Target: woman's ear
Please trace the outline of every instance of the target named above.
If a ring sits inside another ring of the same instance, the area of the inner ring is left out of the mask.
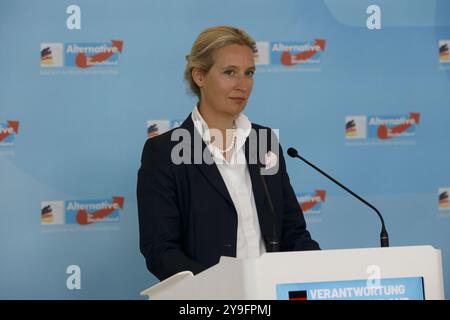
[[[204,85],[205,77],[204,72],[197,68],[193,68],[192,71],[192,77],[197,86],[200,88]]]

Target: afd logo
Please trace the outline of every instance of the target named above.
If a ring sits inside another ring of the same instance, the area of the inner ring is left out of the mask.
[[[41,67],[47,68],[50,67],[60,67],[79,68],[84,69],[94,67],[118,67],[119,59],[123,49],[123,40],[113,40],[109,42],[81,43],[41,43]]]
[[[304,41],[274,41],[270,42],[264,41],[256,43],[257,49],[254,55],[256,65],[280,65],[286,67],[292,67],[296,66],[299,67],[310,64],[319,64],[321,61],[321,55],[325,50],[326,40],[322,39],[314,39],[316,40]]]
[[[14,142],[16,134],[18,134],[19,128],[19,122],[10,120],[5,123],[0,123],[0,147],[10,147],[14,146]]]
[[[365,116],[347,116],[345,119],[345,135],[346,139],[363,139],[367,138],[367,117]]]
[[[439,50],[439,62],[442,63],[450,63],[450,40],[440,40],[438,44]]]
[[[176,128],[180,126],[182,122],[181,120],[148,120],[147,123],[147,137],[150,138],[157,136],[166,132],[172,129]]]
[[[438,193],[438,208],[441,210],[450,210],[450,203],[449,199],[450,195],[450,187],[447,187],[443,188],[439,188]]]
[[[315,190],[314,192],[296,193],[297,200],[304,214],[319,214],[322,209],[322,205],[325,201],[326,195],[326,190]]]
[[[345,119],[345,135],[346,139],[364,139],[368,138],[371,139],[388,140],[415,136],[417,127],[420,122],[420,113],[415,112],[411,112],[405,115],[373,116],[347,116]]]
[[[123,210],[124,202],[124,198],[122,197],[116,196],[111,199],[89,200],[50,201],[43,201],[41,204],[41,225],[60,225],[65,224],[88,225],[96,223],[115,223],[119,222],[121,211]]]

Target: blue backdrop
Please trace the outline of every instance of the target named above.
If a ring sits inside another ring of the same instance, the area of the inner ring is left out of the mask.
[[[142,147],[147,137],[176,126],[189,114],[196,100],[187,94],[183,79],[184,59],[197,35],[206,27],[223,24],[242,27],[259,42],[254,91],[245,112],[251,121],[279,129],[281,143],[285,150],[290,146],[298,148],[302,154],[374,204],[384,215],[392,246],[429,244],[442,250],[446,293],[450,292],[450,174],[449,165],[450,78],[450,1],[412,0],[385,1],[345,0],[304,1],[296,0],[236,0],[222,1],[200,0],[98,1],[0,0],[0,147],[0,299],[141,299],[138,292],[158,282],[148,271],[138,248],[138,225],[135,189]],[[380,223],[372,211],[301,163],[287,158],[288,171],[311,232],[324,249],[375,247],[379,245]],[[81,8],[81,30],[71,30],[66,27],[67,7],[72,4]],[[381,10],[381,30],[368,30],[366,8],[375,3]]]

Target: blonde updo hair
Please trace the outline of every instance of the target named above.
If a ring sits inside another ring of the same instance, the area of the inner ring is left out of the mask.
[[[186,56],[187,62],[184,73],[184,78],[188,85],[190,91],[200,99],[201,97],[200,89],[195,82],[192,76],[192,69],[197,68],[206,74],[214,64],[214,55],[217,50],[229,45],[237,44],[249,47],[256,54],[256,43],[253,38],[248,35],[245,31],[231,26],[214,26],[206,29],[199,34],[192,47],[190,54]]]

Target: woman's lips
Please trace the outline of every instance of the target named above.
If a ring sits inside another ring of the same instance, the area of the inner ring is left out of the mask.
[[[244,102],[246,99],[245,98],[237,97],[231,97],[229,98],[236,102]]]

